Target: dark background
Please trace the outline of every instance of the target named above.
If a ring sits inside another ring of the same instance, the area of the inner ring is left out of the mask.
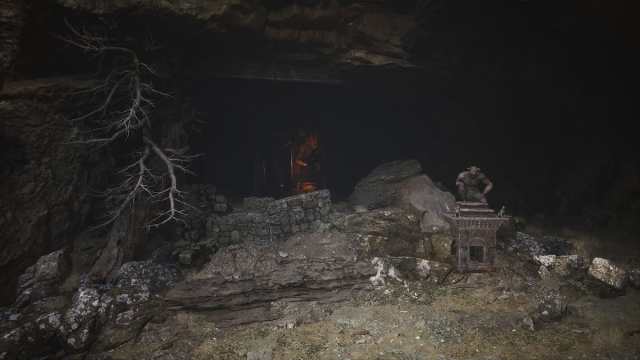
[[[417,13],[419,28],[411,40],[410,61],[417,66],[412,69],[363,68],[337,71],[337,84],[228,79],[194,72],[192,65],[213,53],[222,61],[231,52],[243,47],[245,56],[252,53],[255,40],[239,39],[228,48],[214,46],[207,37],[201,42],[182,39],[183,34],[170,34],[171,28],[189,29],[190,24],[165,25],[162,20],[145,19],[143,30],[137,22],[119,24],[124,33],[135,36],[153,32],[169,45],[164,51],[183,75],[167,80],[167,89],[180,89],[181,99],[190,98],[205,124],[193,135],[192,148],[206,155],[195,164],[198,175],[192,182],[212,182],[231,196],[268,195],[272,190],[255,187],[256,159],[286,157],[286,143],[293,131],[302,126],[318,130],[328,184],[337,200],[346,198],[357,181],[383,161],[416,158],[431,178],[451,189],[456,175],[470,165],[479,165],[497,186],[489,199],[495,208],[505,203],[516,215],[543,215],[561,221],[607,226],[622,222],[631,226],[640,220],[640,168],[635,123],[638,119],[636,70],[638,62],[636,6],[623,1],[434,0],[398,2],[398,10]],[[60,13],[34,10],[16,71],[32,77],[84,73],[94,69],[94,64],[50,35],[66,31]]]

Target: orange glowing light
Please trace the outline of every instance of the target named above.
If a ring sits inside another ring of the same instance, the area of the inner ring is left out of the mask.
[[[313,182],[303,182],[300,184],[301,192],[305,193],[312,192],[317,190],[317,185]]]

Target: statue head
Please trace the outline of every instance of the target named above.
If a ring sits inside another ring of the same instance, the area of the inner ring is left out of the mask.
[[[475,166],[470,166],[470,167],[466,169],[470,172],[469,173],[475,176],[479,174],[481,170],[479,167]]]

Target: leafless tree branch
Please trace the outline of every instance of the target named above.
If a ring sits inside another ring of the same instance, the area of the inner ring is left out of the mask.
[[[115,204],[96,228],[110,224],[132,207],[137,199],[145,197],[158,205],[161,210],[146,226],[157,227],[172,221],[183,221],[190,206],[184,199],[184,192],[179,188],[178,173],[193,174],[189,169],[189,164],[196,156],[188,154],[187,149],[163,149],[151,139],[152,127],[151,114],[157,97],[166,97],[170,95],[155,88],[151,82],[145,80],[145,76],[158,76],[154,69],[140,60],[136,52],[128,48],[111,44],[109,38],[94,35],[84,30],[78,30],[66,22],[72,36],[60,38],[65,42],[95,56],[103,57],[109,54],[117,54],[122,57],[115,67],[108,73],[101,84],[85,92],[94,96],[103,98],[93,110],[71,119],[74,124],[85,122],[89,124],[90,130],[78,132],[79,136],[67,143],[72,144],[90,144],[107,145],[121,138],[128,138],[133,131],[143,135],[135,138],[141,140],[140,146],[143,150],[136,156],[134,161],[117,172],[121,179],[119,183],[103,193],[107,202]],[[157,158],[162,166],[155,175],[152,171],[151,158]]]
[[[169,202],[169,208],[151,221],[148,226],[153,227],[157,227],[170,221],[179,221],[184,222],[184,216],[187,214],[182,205],[186,204],[183,200],[183,192],[178,187],[178,183],[176,175],[176,171],[188,172],[189,170],[184,166],[179,164],[189,162],[191,158],[181,155],[177,155],[170,156],[158,146],[148,137],[144,137],[144,141],[164,164],[166,168],[166,173],[169,179],[169,185],[154,194],[155,197],[159,197]]]
[[[77,117],[69,119],[73,122],[90,121],[107,123],[107,126],[97,128],[104,130],[101,135],[88,138],[78,138],[68,142],[72,144],[106,144],[124,136],[128,136],[131,132],[151,125],[149,115],[150,111],[155,105],[152,98],[156,96],[170,96],[165,93],[154,88],[152,83],[144,81],[143,77],[145,73],[156,76],[156,72],[151,67],[140,60],[135,51],[124,47],[110,44],[108,38],[94,35],[86,31],[77,29],[67,22],[66,23],[73,37],[58,37],[63,41],[95,56],[103,57],[109,54],[119,54],[124,56],[125,61],[111,70],[104,80],[102,84],[91,90],[94,94],[104,94],[104,100],[95,109]]]

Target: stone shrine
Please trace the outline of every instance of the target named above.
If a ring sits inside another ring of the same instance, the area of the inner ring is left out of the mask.
[[[495,263],[496,243],[496,235],[499,228],[504,224],[510,221],[510,217],[496,214],[486,203],[476,202],[457,202],[455,212],[449,212],[444,214],[445,219],[450,223],[452,235],[454,243],[453,249],[456,266],[457,271],[462,272],[485,271],[493,271]]]

